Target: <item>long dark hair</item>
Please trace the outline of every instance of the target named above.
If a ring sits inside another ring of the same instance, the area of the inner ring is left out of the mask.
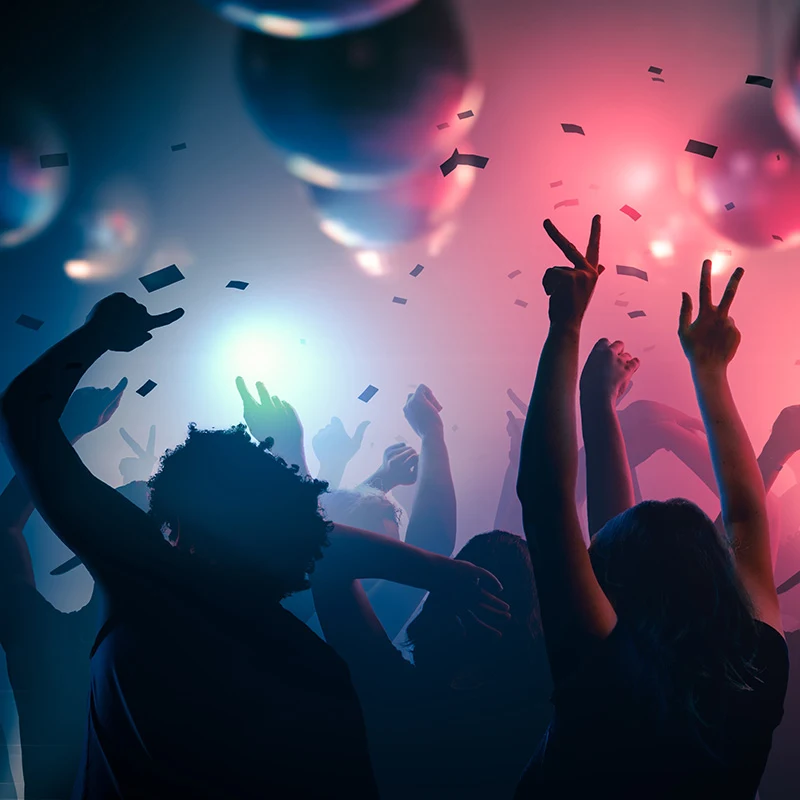
[[[541,630],[535,582],[527,544],[522,538],[511,533],[497,530],[472,537],[454,558],[485,568],[499,579],[504,588],[500,596],[510,607],[512,617],[497,648],[515,655],[520,667],[527,668],[527,658],[537,651]],[[407,644],[412,650],[415,665],[425,670],[443,673],[443,677],[452,677],[449,673],[458,668],[461,646],[468,635],[468,627],[445,598],[432,595],[427,598],[420,612],[407,628]]]
[[[696,505],[681,498],[665,502],[647,501],[637,505],[608,522],[594,538],[589,551],[595,574],[620,620],[654,659],[666,704],[688,715],[702,739],[708,742],[717,709],[713,701],[698,705],[698,697],[722,697],[729,689],[748,691],[756,678],[751,663],[755,645],[755,629],[751,603],[738,578],[730,547],[708,516]]]

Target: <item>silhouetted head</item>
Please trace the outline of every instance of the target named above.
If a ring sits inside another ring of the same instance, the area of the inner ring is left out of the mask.
[[[407,628],[408,642],[412,647],[415,665],[453,678],[467,663],[479,661],[487,666],[510,659],[526,664],[540,633],[537,593],[527,543],[521,537],[502,531],[494,531],[473,536],[455,557],[486,569],[497,577],[504,589],[498,596],[510,606],[511,620],[504,626],[501,640],[486,633],[467,615],[449,605],[448,598],[430,594],[420,612]]]
[[[400,539],[399,526],[400,510],[384,493],[378,490],[364,487],[353,490],[337,490],[323,494],[320,498],[320,504],[327,518],[333,522]]]
[[[589,552],[595,575],[622,622],[645,645],[658,655],[674,686],[692,709],[692,694],[698,680],[709,678],[742,687],[748,676],[748,663],[752,655],[752,611],[749,600],[738,578],[729,546],[703,511],[688,500],[675,499],[665,502],[643,502],[612,519],[594,537]]]
[[[264,577],[269,592],[280,597],[308,588],[307,578],[328,542],[329,525],[319,513],[319,496],[328,488],[326,483],[299,476],[296,467],[291,467],[267,451],[266,446],[253,443],[244,424],[225,430],[199,430],[192,423],[185,442],[162,456],[159,470],[150,480],[150,516],[167,534],[175,546],[203,560],[232,570],[251,568]]]

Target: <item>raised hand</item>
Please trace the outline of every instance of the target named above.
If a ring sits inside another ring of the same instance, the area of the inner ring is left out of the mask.
[[[418,473],[419,455],[415,449],[402,443],[389,446],[384,452],[382,465],[380,471],[388,491],[398,486],[410,486],[416,482]]]
[[[65,435],[71,442],[75,442],[84,435],[103,425],[111,418],[118,408],[127,384],[127,378],[122,378],[115,388],[102,388],[86,387],[78,389],[71,395],[63,413],[60,422]]]
[[[627,392],[633,375],[639,369],[640,361],[625,351],[624,343],[620,341],[611,342],[604,338],[597,342],[588,357],[580,379],[580,390],[583,397],[590,396],[599,401],[610,399],[615,406]]]
[[[242,377],[236,377],[236,385],[243,402],[243,412],[244,420],[253,436],[261,443],[270,436],[274,441],[272,451],[290,463],[300,463],[292,460],[299,457],[303,451],[303,429],[296,411],[288,402],[280,400],[279,396],[270,396],[262,382],[256,382],[256,388],[259,398],[259,403],[251,395]]]
[[[512,411],[507,411],[507,425],[506,429],[510,439],[510,458],[516,463],[519,459],[521,442],[524,426],[526,416],[528,412],[528,406],[512,389],[508,389],[507,392],[508,397],[522,415],[522,417],[516,417]]]
[[[352,437],[348,435],[340,418],[333,417],[330,423],[318,432],[312,439],[312,445],[314,452],[321,464],[334,464],[345,466],[356,454],[361,448],[366,430],[371,422],[365,421],[359,424]]]
[[[712,305],[711,280],[711,260],[705,260],[702,264],[699,295],[699,307],[697,319],[692,323],[693,304],[690,296],[687,292],[682,293],[682,302],[679,321],[679,337],[684,351],[693,369],[703,369],[724,370],[735,355],[741,339],[741,335],[728,313],[745,270],[740,267],[736,269],[729,280],[719,306]]]
[[[135,481],[146,481],[150,478],[157,460],[155,452],[156,425],[151,425],[149,432],[147,446],[143,449],[130,435],[123,427],[119,429],[120,435],[134,453],[136,457],[127,457],[122,459],[119,465],[119,469],[125,484]]]
[[[404,414],[412,429],[423,439],[429,435],[443,433],[443,424],[440,414],[442,407],[428,387],[421,383],[414,393],[409,394],[404,409]]]
[[[599,276],[605,269],[599,262],[599,248],[601,228],[600,216],[596,215],[592,221],[590,236],[585,256],[562,234],[549,219],[544,221],[544,227],[549,236],[571,263],[573,267],[551,267],[544,273],[543,284],[546,294],[550,297],[549,314],[551,325],[559,327],[575,327],[579,326],[587,309]]]
[[[768,443],[765,448],[769,447],[774,452],[782,454],[786,460],[800,450],[800,405],[793,405],[783,409],[774,422]]]
[[[178,308],[163,314],[151,315],[143,305],[123,293],[114,293],[97,303],[88,316],[85,327],[92,331],[97,340],[108,350],[119,352],[130,352],[153,338],[150,331],[173,323],[184,315],[184,309]]]

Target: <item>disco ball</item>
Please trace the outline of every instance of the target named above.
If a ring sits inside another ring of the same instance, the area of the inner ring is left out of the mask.
[[[314,41],[279,39],[248,32],[240,34],[239,78],[249,110],[267,138],[280,148],[299,157],[289,163],[306,165],[294,172],[306,181],[345,186],[350,176],[397,176],[449,153],[469,130],[474,118],[458,120],[457,115],[475,94],[466,47],[454,10],[447,0],[422,0],[410,10],[370,29]],[[337,178],[316,180],[314,172]],[[441,131],[436,126],[446,121],[452,123]]]
[[[713,229],[732,241],[748,247],[759,248],[800,244],[800,156],[776,117],[769,91],[752,85],[725,104],[704,133],[702,141],[719,147],[713,159],[686,153],[683,164],[690,171],[690,181],[684,181],[700,214]]]
[[[19,101],[10,99],[0,113],[0,249],[13,247],[31,239],[47,227],[62,206],[68,183],[68,167],[41,168],[40,156],[64,152],[64,144],[53,127],[42,113]]]
[[[236,2],[226,2],[222,0],[200,0],[232,23],[270,35],[285,38],[321,38],[364,28],[403,12],[419,0],[240,0]]]
[[[779,72],[774,93],[776,111],[780,120],[796,144],[800,147],[800,21],[790,39],[782,67]]]
[[[476,170],[462,166],[444,179],[438,169],[425,169],[383,188],[374,190],[352,190],[332,189],[306,184],[311,199],[318,211],[321,230],[333,240],[348,247],[381,249],[412,241],[433,232],[442,226],[462,204],[468,195],[476,178]]]

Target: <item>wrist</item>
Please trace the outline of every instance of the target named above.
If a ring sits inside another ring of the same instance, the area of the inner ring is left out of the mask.
[[[693,378],[696,383],[715,383],[727,381],[727,364],[698,364],[690,360],[690,365]]]
[[[615,396],[604,389],[599,387],[587,388],[580,387],[580,398],[581,412],[583,416],[596,416],[600,414],[616,414],[616,405]]]
[[[555,336],[579,339],[582,321],[582,319],[574,319],[563,321],[550,321],[549,336]]]
[[[383,469],[379,469],[364,482],[363,484],[385,493],[390,491],[396,486],[389,478],[387,473]]]
[[[780,442],[770,437],[767,441],[758,459],[761,464],[768,467],[779,470],[785,465],[794,454],[793,452]]]
[[[443,424],[441,424],[425,431],[420,434],[420,437],[423,445],[431,445],[444,444],[444,431]]]

